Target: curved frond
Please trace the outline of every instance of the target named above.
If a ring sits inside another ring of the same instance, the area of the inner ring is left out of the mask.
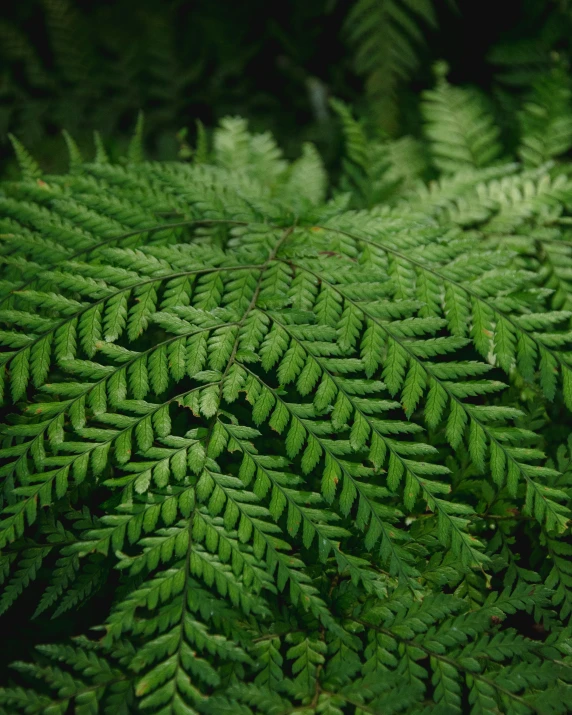
[[[8,611],[31,584],[39,584],[34,616],[64,618],[94,597],[107,599],[98,638],[41,647],[35,664],[15,663],[14,684],[0,690],[0,705],[6,712],[203,713],[309,713],[452,712],[561,712],[570,684],[570,570],[567,564],[571,498],[568,446],[552,454],[544,433],[572,404],[568,255],[565,229],[572,194],[566,174],[505,166],[470,169],[423,190],[408,186],[387,205],[348,211],[343,195],[325,203],[326,175],[314,147],[289,164],[268,135],[250,135],[243,120],[229,119],[216,131],[211,159],[188,164],[145,162],[136,136],[130,160],[117,167],[103,158],[85,164],[71,144],[71,173],[4,183],[0,336],[5,415],[2,427],[0,541],[1,612]],[[342,106],[354,166],[368,167],[358,128]],[[546,641],[527,637],[511,627],[518,612],[546,629]],[[515,533],[535,550],[527,555],[513,547]]]

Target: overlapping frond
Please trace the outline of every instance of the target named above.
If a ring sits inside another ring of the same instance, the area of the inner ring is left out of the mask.
[[[413,187],[426,170],[426,162],[422,147],[410,137],[403,137],[397,140],[379,139],[373,141],[368,139],[360,123],[356,121],[348,107],[338,100],[331,100],[331,106],[339,117],[342,125],[345,143],[345,152],[342,160],[343,172],[340,182],[340,188],[350,197],[351,205],[361,208],[370,208],[400,194],[404,189]]]
[[[0,703],[9,712],[111,711],[118,706],[156,713],[266,713],[461,712],[540,711],[539,691],[552,688],[551,713],[570,680],[568,635],[552,608],[569,613],[568,545],[570,490],[565,450],[548,460],[541,435],[517,390],[531,390],[548,410],[572,408],[569,309],[553,296],[539,258],[513,246],[526,227],[542,228],[544,205],[566,212],[567,178],[541,179],[529,190],[530,176],[505,167],[464,176],[392,206],[350,212],[339,197],[324,204],[325,174],[314,148],[289,165],[267,135],[251,136],[241,120],[226,120],[214,138],[214,163],[162,164],[140,161],[136,139],[129,163],[113,166],[100,151],[96,162],[84,164],[70,148],[75,164],[67,177],[37,176],[30,158],[20,151],[26,179],[4,185],[1,259],[4,267],[0,311],[5,417],[0,451],[3,501],[0,522],[2,611],[7,610],[47,564],[52,574],[37,601],[36,614],[57,617],[89,599],[114,571],[120,579],[97,646],[91,641],[45,650],[37,665],[17,667],[49,688],[5,687]],[[510,530],[521,517],[554,564],[544,588],[532,564],[520,564],[510,547]],[[521,636],[502,622],[520,609],[552,628],[546,644]],[[473,231],[462,218],[463,200],[473,190],[480,198],[481,215]],[[498,237],[510,231],[517,237],[507,246]],[[352,160],[359,166],[359,135]]]

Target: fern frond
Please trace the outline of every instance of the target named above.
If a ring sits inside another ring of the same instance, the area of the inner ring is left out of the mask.
[[[340,188],[352,196],[354,204],[361,208],[370,208],[391,198],[411,182],[417,180],[424,171],[425,163],[419,146],[410,137],[404,137],[398,140],[383,140],[372,141],[367,138],[362,127],[354,118],[349,108],[338,100],[332,100],[330,104],[341,120],[345,141],[345,150],[342,162],[344,172],[340,182]]]
[[[429,141],[433,166],[446,173],[454,173],[465,169],[486,167],[498,161],[502,152],[499,140],[500,133],[481,94],[475,89],[452,87],[446,80],[447,66],[438,65],[436,69],[437,83],[435,88],[424,93],[421,110],[425,121],[425,135]]]
[[[515,166],[471,170],[426,190],[405,189],[391,205],[348,211],[343,195],[324,203],[326,175],[314,148],[308,146],[299,160],[288,164],[268,135],[250,135],[243,121],[230,118],[215,133],[211,163],[157,163],[144,161],[76,163],[68,176],[6,182],[0,201],[5,206],[0,344],[6,413],[0,450],[3,609],[9,608],[36,576],[42,562],[51,566],[34,614],[61,619],[96,595],[106,600],[101,639],[43,647],[35,665],[17,663],[17,685],[0,690],[0,705],[12,712],[41,712],[274,713],[451,712],[540,711],[539,693],[549,689],[554,710],[570,683],[568,616],[570,491],[567,448],[553,455],[543,439],[548,418],[572,407],[569,308],[547,286],[556,279],[546,247],[561,239],[540,233],[567,216],[571,188],[565,173],[521,172]],[[525,637],[509,626],[515,613],[524,613],[550,630],[546,643]],[[520,523],[519,538],[536,549],[526,556],[511,543]],[[114,569],[120,584],[110,597],[102,587]],[[351,161],[368,173],[358,140]],[[341,110],[351,136],[358,125]],[[472,220],[463,212],[474,202]]]
[[[0,703],[14,710],[22,707],[32,713],[55,712],[62,713],[72,706],[77,712],[128,713],[133,701],[133,678],[122,670],[118,660],[133,654],[129,646],[120,645],[111,651],[104,650],[85,638],[78,638],[75,646],[55,645],[38,646],[38,651],[47,662],[45,666],[35,665],[19,662],[12,665],[16,670],[30,678],[41,682],[48,691],[52,691],[54,695],[36,694],[33,689],[7,688],[0,691]]]
[[[37,163],[17,138],[10,134],[9,137],[15,152],[23,179],[30,179],[39,178],[41,175],[41,171],[39,166]]]
[[[423,43],[423,29],[436,26],[435,13],[431,0],[384,0],[380,3],[373,0],[361,0],[353,6],[346,19],[346,25],[349,41],[355,48],[355,66],[358,73],[366,76],[366,88],[377,114],[385,129],[392,132],[396,125],[396,103],[395,94],[399,83],[408,80],[418,64],[418,49]]]
[[[538,166],[567,152],[572,145],[572,114],[571,89],[565,72],[553,70],[550,74],[540,78],[533,87],[529,100],[525,103],[521,115],[522,136],[519,153],[525,165]]]

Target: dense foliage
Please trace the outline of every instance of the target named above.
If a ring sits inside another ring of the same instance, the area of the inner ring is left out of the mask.
[[[210,128],[226,114],[246,116],[255,129],[272,130],[289,157],[297,154],[303,141],[317,142],[329,166],[338,158],[335,125],[326,100],[333,95],[357,106],[375,128],[396,137],[418,130],[417,92],[432,85],[430,65],[443,57],[450,63],[456,83],[478,83],[489,89],[504,126],[512,132],[515,122],[515,97],[527,92],[535,79],[555,66],[571,64],[572,11],[568,0],[505,0],[502,14],[493,0],[482,0],[478,3],[428,0],[295,0],[285,3],[192,0],[119,0],[110,3],[97,0],[21,0],[5,4],[0,22],[0,149],[3,158],[11,157],[6,133],[15,132],[50,171],[62,169],[59,137],[62,127],[71,132],[82,149],[89,146],[94,128],[102,133],[113,156],[121,153],[138,110],[144,110],[147,122],[146,142],[154,158],[173,159],[185,139],[175,134],[185,127],[194,140],[196,117]]]
[[[1,530],[4,624],[28,593],[38,625],[37,654],[15,663],[0,692],[3,713],[162,713],[362,715],[366,713],[565,713],[572,694],[571,445],[567,425],[572,407],[571,333],[572,301],[572,177],[564,156],[572,143],[571,117],[566,79],[555,74],[535,85],[522,108],[518,144],[506,146],[484,99],[474,91],[452,87],[439,66],[437,86],[422,97],[425,141],[370,139],[344,103],[333,102],[347,141],[340,184],[330,186],[318,152],[308,143],[297,161],[286,162],[269,134],[249,134],[243,119],[227,118],[215,132],[211,148],[202,134],[189,162],[146,162],[141,147],[141,122],[124,162],[110,163],[100,141],[94,160],[86,163],[69,135],[70,172],[46,176],[20,143],[13,140],[23,179],[4,183],[0,197],[3,271],[0,316],[5,409],[0,473],[4,482]],[[55,644],[39,640],[51,616]],[[76,625],[72,641],[60,636],[67,618]]]

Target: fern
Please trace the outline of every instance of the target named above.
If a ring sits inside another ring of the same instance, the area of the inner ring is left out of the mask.
[[[472,168],[429,189],[412,189],[413,178],[391,192],[385,206],[369,192],[369,210],[350,210],[347,190],[326,199],[327,179],[318,154],[309,144],[300,158],[289,164],[268,134],[252,135],[242,119],[225,119],[194,163],[154,163],[143,160],[140,124],[125,163],[111,164],[99,143],[95,162],[83,162],[69,138],[70,173],[43,176],[19,143],[16,148],[25,176],[3,185],[1,343],[6,415],[2,430],[2,609],[9,608],[48,562],[46,587],[37,595],[36,616],[60,618],[99,594],[106,607],[97,642],[87,637],[40,647],[34,664],[16,662],[14,678],[0,692],[4,712],[295,713],[566,712],[571,680],[569,617],[570,472],[566,445],[552,455],[544,433],[572,404],[572,373],[567,282],[550,289],[555,279],[544,247],[560,241],[541,232],[566,218],[572,193],[567,176],[503,166],[487,168],[471,154]],[[350,158],[367,183],[366,138],[343,107],[339,112],[356,139]],[[543,642],[514,630],[514,614],[526,615],[548,632]],[[467,112],[488,134],[491,125],[469,106]],[[109,593],[100,590],[113,571],[120,584]]]
[[[332,100],[331,105],[341,121],[345,143],[345,154],[342,158],[343,171],[339,188],[351,195],[354,205],[370,208],[390,198],[397,192],[415,186],[418,180],[427,173],[427,161],[424,149],[416,139],[406,136],[396,140],[389,140],[385,138],[370,139],[361,125],[353,116],[351,110],[343,103],[338,100]]]
[[[376,114],[386,130],[395,131],[397,114],[396,91],[400,83],[409,79],[418,65],[418,49],[423,43],[423,33],[428,28],[435,27],[436,21],[432,0],[359,0],[351,9],[346,19],[347,32],[350,43],[356,47],[354,60],[357,72],[366,76],[366,88]]]
[[[496,70],[496,80],[506,99],[511,102],[508,89],[528,89],[544,74],[550,73],[556,63],[561,62],[569,53],[568,39],[570,27],[570,9],[566,2],[554,1],[546,2],[529,2],[513,27],[517,30],[490,49],[488,60]]]
[[[454,173],[465,168],[478,168],[489,165],[499,158],[501,150],[499,139],[499,130],[492,121],[486,106],[486,101],[476,90],[459,88],[449,85],[445,78],[447,67],[443,64],[437,64],[436,71],[438,80],[435,89],[425,92],[422,110],[425,121],[425,132],[430,143],[433,162],[436,168],[447,173]]]
[[[571,94],[567,76],[562,72],[553,71],[552,73],[539,79],[533,88],[531,99],[525,104],[521,119],[522,133],[520,154],[524,163],[530,166],[538,166],[567,152],[572,145],[572,115]]]

